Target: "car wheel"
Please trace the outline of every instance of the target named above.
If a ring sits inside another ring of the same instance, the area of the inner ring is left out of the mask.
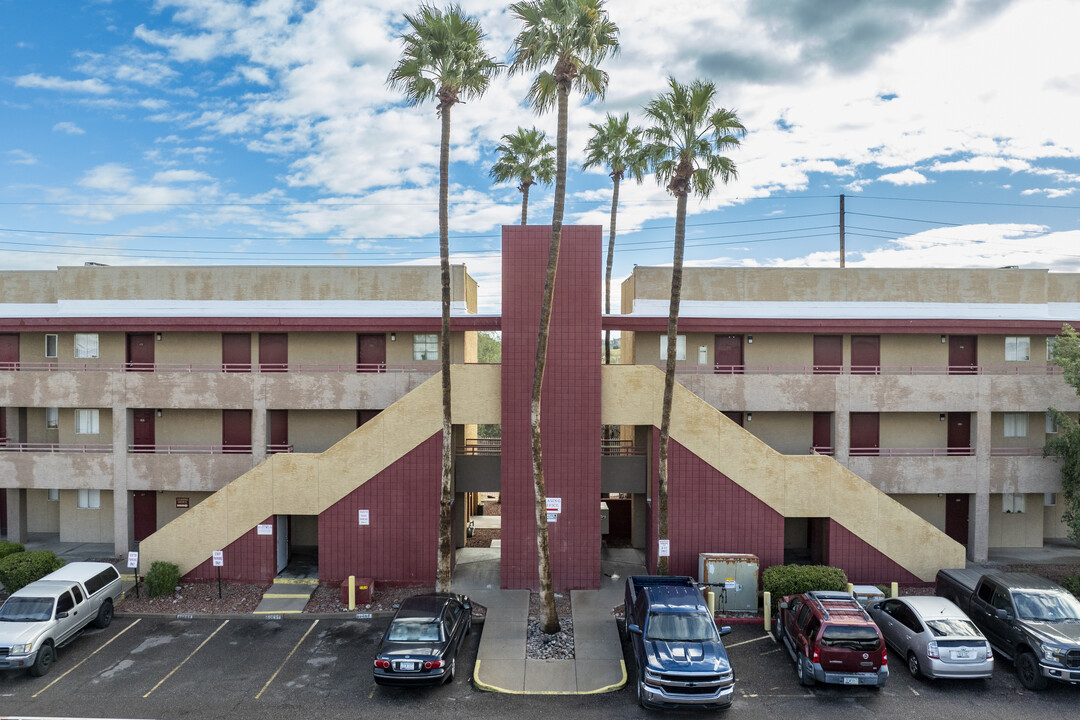
[[[807,667],[808,663],[803,661],[805,660],[800,657],[797,665],[799,682],[805,686],[813,686],[815,683],[815,679],[810,668]]]
[[[1045,689],[1048,685],[1048,679],[1042,675],[1037,658],[1032,652],[1025,652],[1017,657],[1015,664],[1017,675],[1020,682],[1026,689],[1036,691]]]
[[[47,674],[55,660],[55,650],[51,644],[45,644],[39,650],[35,662],[29,669],[30,676],[41,677]]]
[[[93,622],[94,626],[101,629],[108,627],[113,618],[114,611],[111,599],[107,599],[102,603],[97,616]]]
[[[909,672],[913,678],[921,678],[922,673],[918,658],[914,652],[909,652],[907,656],[907,665]]]
[[[455,676],[456,664],[456,656],[451,658],[449,668],[446,674],[446,678],[444,682],[448,683],[452,682]]]

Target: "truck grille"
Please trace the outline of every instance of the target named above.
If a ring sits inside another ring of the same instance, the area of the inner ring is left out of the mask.
[[[10,647],[6,646],[0,646],[0,657],[4,657],[9,656],[10,652]]]
[[[1074,650],[1067,652],[1065,663],[1068,668],[1080,668],[1080,650]]]
[[[733,684],[733,676],[725,680],[722,675],[688,675],[668,673],[660,674],[659,684],[668,694],[691,695],[708,695],[716,693],[720,688]]]

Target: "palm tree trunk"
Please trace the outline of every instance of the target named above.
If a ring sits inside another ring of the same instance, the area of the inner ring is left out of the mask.
[[[521,223],[522,227],[527,224],[527,213],[529,193],[530,186],[523,183],[522,196]]]
[[[669,540],[668,505],[669,475],[668,466],[671,411],[675,378],[677,343],[677,325],[681,294],[687,199],[686,194],[679,194],[677,198],[677,212],[675,232],[672,277],[667,336],[667,352],[659,445],[659,471],[658,475],[659,513],[659,524],[658,539]],[[667,575],[669,571],[669,556],[658,557],[658,574]]]
[[[609,241],[606,265],[605,286],[605,314],[611,315],[611,279],[613,263],[613,255],[615,247],[616,227],[616,219],[620,186],[620,178],[618,174],[613,174],[613,191],[610,218]],[[605,364],[610,364],[610,330],[605,330]]]
[[[453,546],[451,534],[453,490],[452,485],[452,450],[450,344],[450,319],[451,287],[448,233],[448,196],[449,174],[450,114],[452,104],[440,105],[441,124],[439,218],[441,283],[441,322],[440,351],[442,386],[442,460],[436,590],[440,592],[449,592],[451,585],[451,557]]]
[[[554,291],[560,247],[565,192],[568,110],[568,90],[560,85],[558,95],[557,170],[551,236],[542,305],[531,401],[531,433],[539,573],[541,608],[540,626],[543,633],[552,634],[559,632],[560,624],[555,606],[546,509],[546,493],[541,444],[541,398],[548,343]]]

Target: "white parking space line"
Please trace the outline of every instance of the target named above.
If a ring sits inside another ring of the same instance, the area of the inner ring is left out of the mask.
[[[257,701],[270,685],[284,667],[289,660],[312,631],[320,620],[316,619],[285,658],[277,669],[255,697]]]
[[[36,693],[30,697],[36,698],[76,669],[130,629],[139,623],[142,618],[138,618],[98,648],[88,656],[68,670],[62,674]]]
[[[178,665],[161,680],[149,691],[142,698],[147,698],[159,687],[174,674],[222,629],[230,622],[226,620],[212,633]]]
[[[770,638],[770,635],[763,635],[752,639],[729,645],[725,645],[726,650],[737,647],[751,643]]]
[[[0,720],[134,720],[136,719],[113,718],[83,718],[52,716],[38,716],[16,715],[0,715]]]

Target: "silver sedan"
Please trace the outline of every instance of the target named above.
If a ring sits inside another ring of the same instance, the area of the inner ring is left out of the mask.
[[[945,678],[990,678],[993,671],[993,654],[988,641],[962,610],[949,600],[934,596],[911,596],[872,601],[867,608],[888,643],[905,659],[909,671],[914,677]]]

